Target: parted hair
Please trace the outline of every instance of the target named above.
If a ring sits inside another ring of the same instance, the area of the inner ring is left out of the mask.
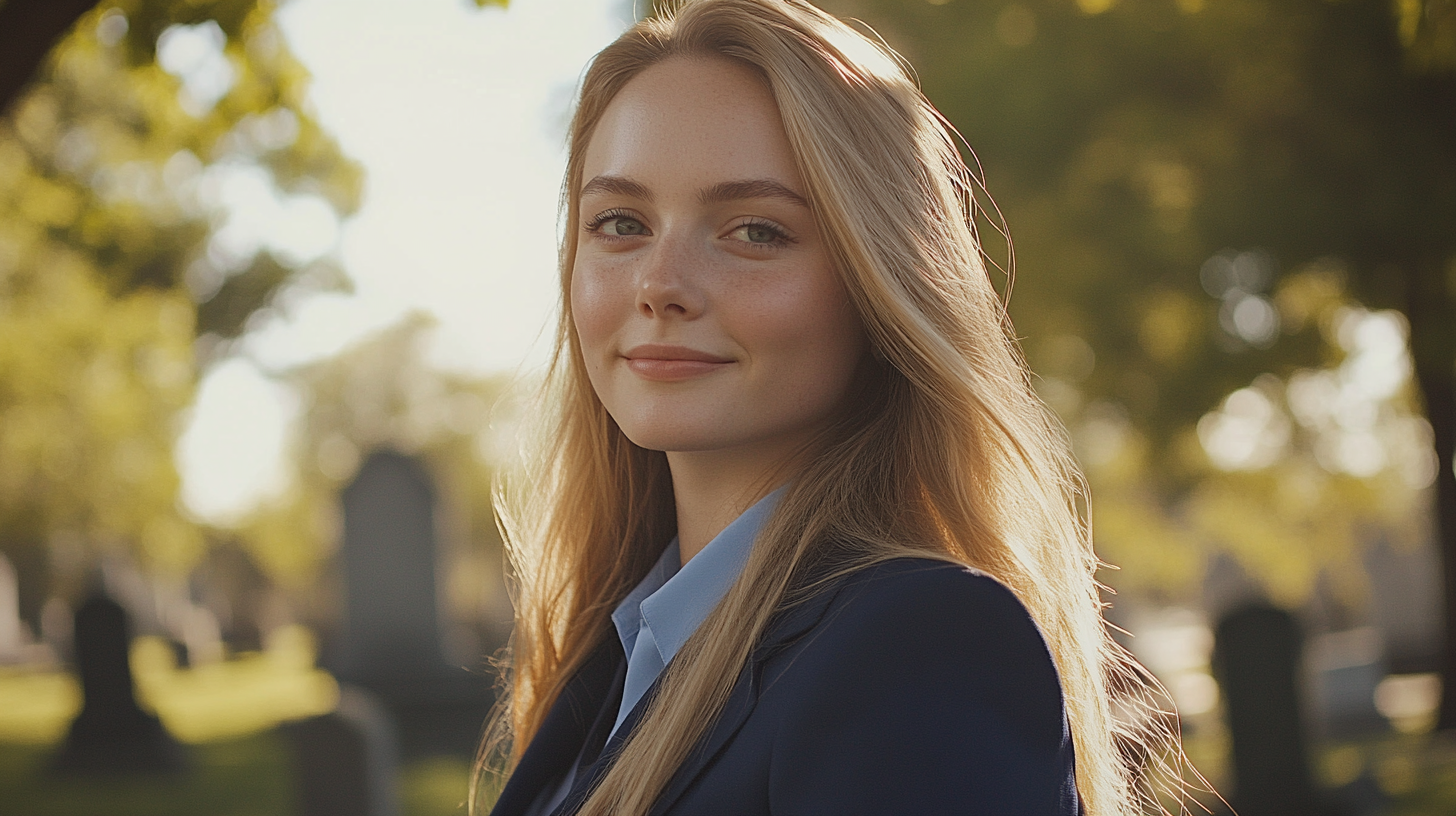
[[[1177,745],[1152,705],[1151,681],[1107,633],[1085,505],[1085,485],[1060,424],[1036,396],[975,232],[975,179],[960,156],[954,132],[921,93],[901,60],[887,48],[801,0],[687,0],[637,24],[597,55],[586,73],[571,128],[562,203],[566,228],[560,254],[562,308],[536,441],[523,474],[503,492],[499,508],[511,566],[516,628],[502,665],[505,689],[478,758],[476,781],[508,774],[574,671],[603,640],[615,636],[609,614],[647,572],[675,533],[674,499],[665,453],[634,446],[615,423],[589,384],[567,294],[581,225],[578,204],[587,144],[616,94],[644,69],[669,59],[729,59],[753,69],[774,96],[814,217],[875,354],[853,401],[819,437],[763,530],[739,579],[670,664],[643,718],[581,811],[586,816],[644,816],[692,747],[707,731],[772,616],[840,575],[901,556],[929,557],[976,567],[1011,588],[1041,628],[1060,674],[1076,753],[1077,784],[1089,816],[1123,816],[1155,805],[1137,778],[1141,766]]]

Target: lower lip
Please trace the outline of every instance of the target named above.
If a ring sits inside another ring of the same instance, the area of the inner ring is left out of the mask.
[[[713,362],[689,360],[679,360],[640,358],[627,358],[627,365],[638,376],[648,380],[666,382],[681,381],[695,378],[718,371],[731,364],[730,362]]]

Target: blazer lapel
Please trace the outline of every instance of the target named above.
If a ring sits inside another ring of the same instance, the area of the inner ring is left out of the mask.
[[[604,739],[615,722],[620,704],[621,690],[616,691],[617,706],[604,707],[602,714],[588,735],[587,744],[582,753],[582,765],[567,795],[550,816],[572,816],[578,812],[587,798],[614,763],[628,736],[633,733],[645,713],[647,706],[658,690],[661,680],[660,675],[638,701],[609,740]],[[618,681],[619,687],[625,683]]]
[[[685,759],[649,812],[649,816],[663,816],[710,765],[739,731],[752,712],[761,693],[764,664],[774,655],[816,626],[838,592],[837,588],[830,591],[822,592],[787,610],[778,621],[772,623],[737,679],[722,712],[704,737]]]
[[[769,628],[738,677],[721,714],[681,765],[649,812],[649,816],[660,816],[669,812],[672,806],[733,738],[753,711],[760,693],[763,665],[777,653],[816,626],[838,593],[839,587],[815,595],[784,612]],[[627,738],[634,732],[661,683],[660,676],[634,707],[622,724],[607,742],[594,762],[582,755],[591,764],[580,770],[568,794],[551,816],[571,816],[579,811],[588,796],[613,765]],[[536,791],[563,769],[564,765],[529,790]],[[606,716],[606,728],[610,728],[616,713],[615,706]],[[619,645],[616,651],[624,671],[625,661]],[[491,816],[507,816],[507,811],[492,811]],[[594,736],[601,727],[600,721],[591,730]],[[509,816],[515,816],[521,811],[510,811]],[[619,677],[615,687],[622,685]],[[528,798],[522,808],[531,803]]]
[[[604,639],[575,673],[547,714],[540,728],[508,779],[491,812],[491,816],[521,816],[545,787],[567,770],[583,751],[584,744],[598,731],[602,714],[613,693],[620,697],[626,662],[618,639],[613,636]]]

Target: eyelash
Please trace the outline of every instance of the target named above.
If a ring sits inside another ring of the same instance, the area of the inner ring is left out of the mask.
[[[780,248],[797,242],[797,240],[788,235],[782,228],[772,222],[760,219],[747,219],[734,227],[730,232],[735,232],[741,229],[757,227],[769,231],[775,237],[767,242],[744,242],[751,246],[764,249],[773,248]]]
[[[587,232],[600,235],[607,238],[622,238],[628,236],[608,236],[600,232],[601,227],[607,222],[617,218],[629,218],[633,220],[639,220],[630,212],[622,209],[614,208],[598,214],[591,218],[583,227]]]

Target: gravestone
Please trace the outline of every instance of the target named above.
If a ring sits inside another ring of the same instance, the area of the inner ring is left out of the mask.
[[[1442,574],[1439,551],[1429,541],[1413,549],[1394,548],[1382,538],[1365,550],[1363,561],[1370,584],[1372,623],[1382,631],[1385,660],[1391,673],[1421,673],[1439,671],[1442,648]]]
[[[26,641],[20,615],[18,578],[15,570],[8,558],[0,553],[0,664],[19,661]]]
[[[1234,793],[1230,801],[1239,816],[1310,816],[1319,812],[1311,776],[1299,694],[1299,674],[1302,640],[1298,625],[1287,612],[1267,605],[1247,605],[1228,614],[1219,622],[1215,634],[1214,667],[1223,691],[1233,755]]]
[[[339,706],[331,713],[284,725],[282,730],[292,750],[295,777],[294,816],[398,816],[400,811],[397,784],[398,754],[395,735],[389,715],[373,695],[356,687],[345,686],[341,690]]]
[[[325,665],[342,681],[376,693],[396,719],[402,752],[411,757],[436,753],[472,755],[491,702],[489,681],[447,661],[442,643],[438,593],[435,491],[429,474],[417,460],[392,451],[378,451],[370,455],[343,494],[344,536],[341,552],[345,612],[336,641],[326,655]]]
[[[142,710],[135,699],[133,678],[129,662],[130,631],[126,612],[116,601],[98,594],[85,601],[75,615],[73,642],[76,667],[82,685],[84,700],[82,709],[71,724],[63,746],[53,760],[52,768],[58,772],[103,773],[163,772],[184,770],[187,762],[183,747],[169,734],[156,716]]]
[[[1319,733],[1328,738],[1349,739],[1378,735],[1388,730],[1389,724],[1377,709],[1375,702],[1376,689],[1387,673],[1384,657],[1381,631],[1373,627],[1361,627],[1338,632],[1328,633],[1312,638],[1308,649],[1306,662],[1313,685],[1315,708],[1319,716]]]

